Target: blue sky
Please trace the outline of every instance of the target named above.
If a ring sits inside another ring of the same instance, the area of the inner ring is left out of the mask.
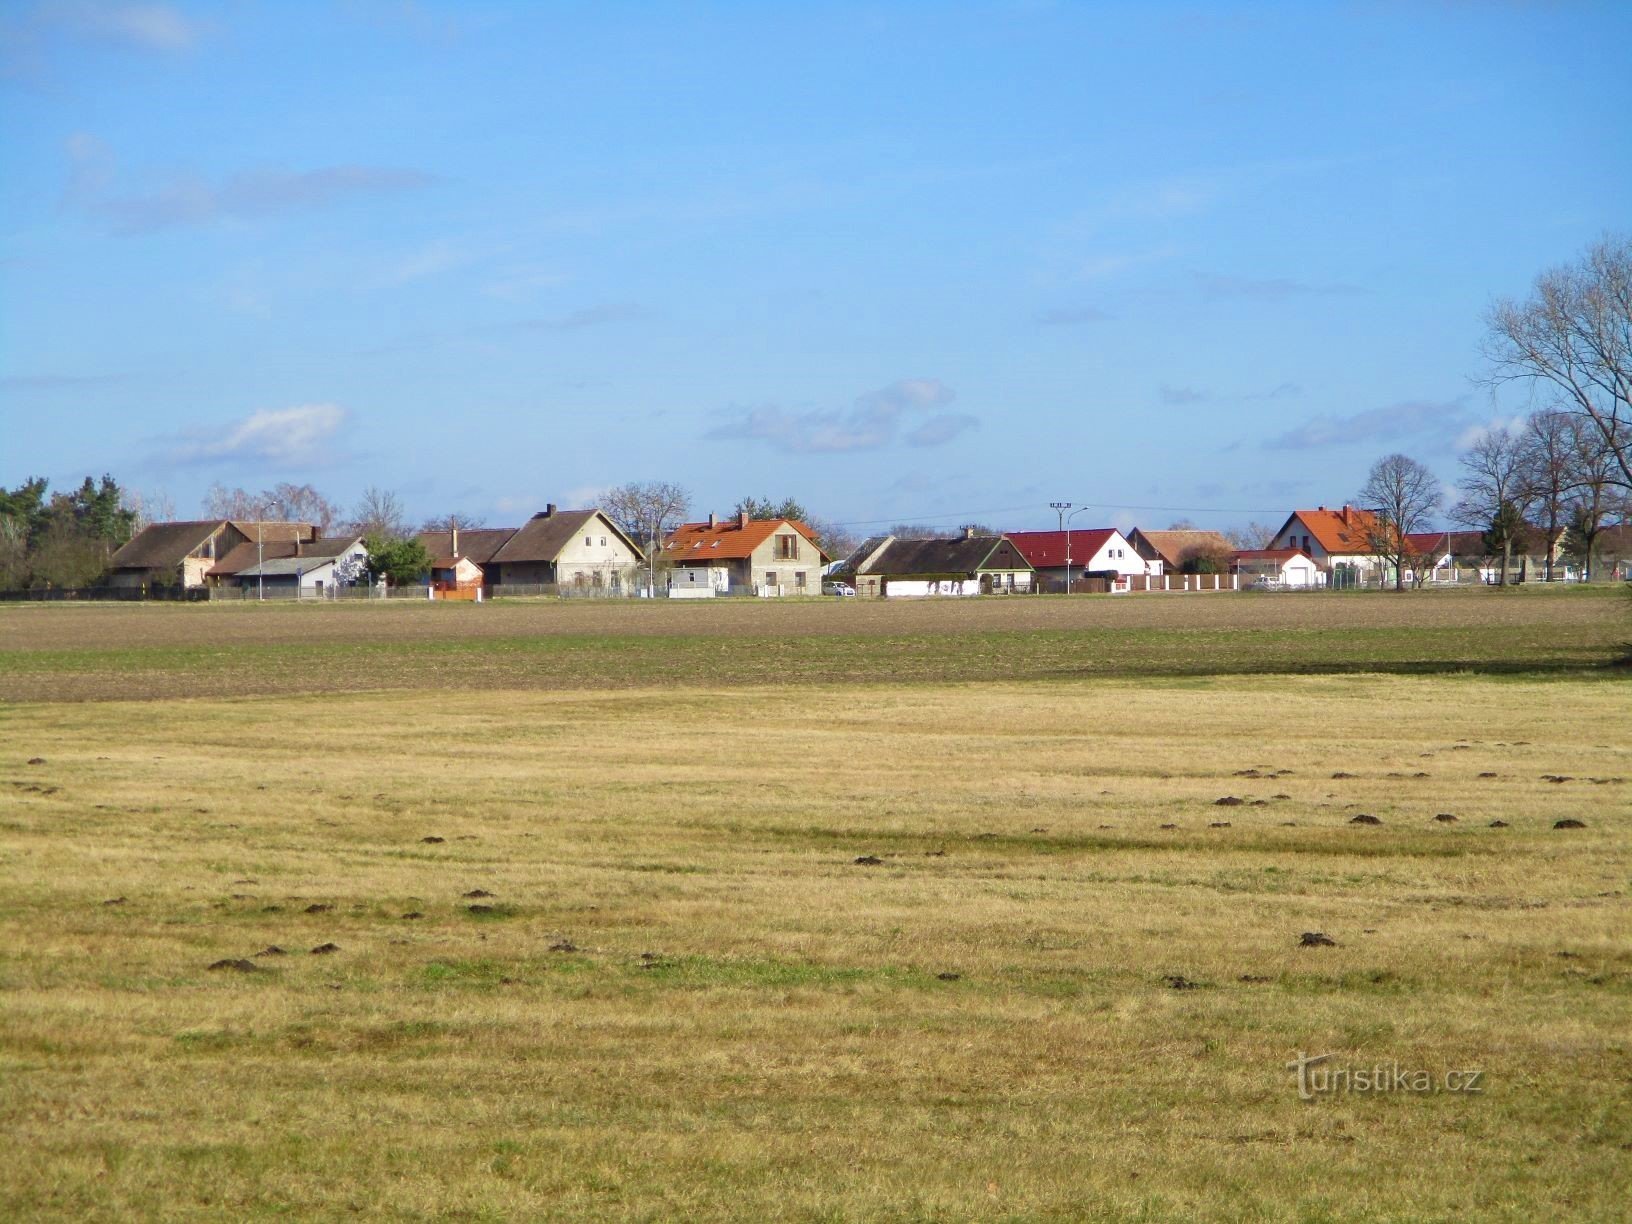
[[[819,4],[147,3],[48,0],[0,4],[0,483],[45,474],[61,485],[105,470],[194,514],[206,486],[309,481],[347,505],[368,484],[397,489],[417,517],[461,509],[501,524],[631,479],[674,479],[692,489],[696,511],[727,510],[742,495],[795,498],[840,522],[979,519],[1011,530],[1052,525],[1051,499],[1104,505],[1076,523],[1230,525],[1353,496],[1374,458],[1401,449],[1454,478],[1458,438],[1528,404],[1479,387],[1482,311],[1607,231],[1625,230],[1632,196],[1632,5],[1444,4],[1325,5]]]

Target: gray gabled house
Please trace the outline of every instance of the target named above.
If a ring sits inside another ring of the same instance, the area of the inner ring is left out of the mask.
[[[858,595],[883,597],[950,596],[1030,592],[1036,573],[1007,536],[980,536],[967,528],[961,537],[906,540],[892,536],[872,537],[856,550],[840,572],[849,575]]]

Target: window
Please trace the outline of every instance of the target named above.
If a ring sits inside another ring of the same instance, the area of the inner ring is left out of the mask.
[[[607,547],[607,538],[603,536],[600,539],[600,547]]]
[[[586,548],[593,546],[593,541],[592,537],[586,536],[585,539],[585,544]]]
[[[805,588],[806,584],[806,572],[799,571],[794,573],[794,581],[796,588],[801,589]]]
[[[765,585],[769,586],[773,586],[777,585],[777,574],[773,571],[768,571],[765,575]]]
[[[776,536],[776,555],[778,559],[798,559],[798,538],[797,534],[787,533]]]

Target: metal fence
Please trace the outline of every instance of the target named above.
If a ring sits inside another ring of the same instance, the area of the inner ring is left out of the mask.
[[[0,601],[27,602],[131,602],[156,601],[179,602],[202,602],[212,597],[207,589],[120,587],[108,587],[79,588],[43,588],[0,591]]]

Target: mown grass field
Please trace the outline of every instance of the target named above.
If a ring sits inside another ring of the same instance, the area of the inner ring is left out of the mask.
[[[1625,604],[1605,597],[1477,592],[1446,597],[1091,599],[900,605],[0,608],[0,1209],[4,1218],[921,1219],[1622,1219],[1632,1187],[1632,727]],[[1482,1072],[1479,1092],[1348,1092],[1301,1100],[1286,1064],[1302,1050],[1343,1067]]]

